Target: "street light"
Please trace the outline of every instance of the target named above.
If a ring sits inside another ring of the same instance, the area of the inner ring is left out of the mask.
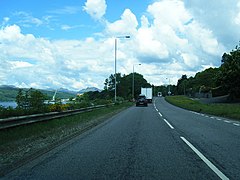
[[[170,78],[165,78],[169,80],[169,84],[168,93],[169,97],[171,93],[170,88]]]
[[[132,87],[132,96],[134,102],[134,63],[133,66],[133,74]],[[138,64],[136,65],[140,65],[142,64]]]
[[[119,37],[115,37],[115,98],[114,99],[116,103],[117,91],[116,92],[117,89],[117,79],[116,75],[117,67],[117,39],[125,38],[127,38],[125,39],[130,38],[130,36],[117,36]]]

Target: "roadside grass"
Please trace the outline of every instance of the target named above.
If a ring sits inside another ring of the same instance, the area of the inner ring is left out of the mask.
[[[167,101],[172,104],[183,108],[186,109],[194,111],[218,116],[230,118],[238,120],[240,120],[240,105],[238,104],[222,103],[204,104],[200,102],[197,100],[192,99],[185,96],[169,96],[165,97],[166,100]]]
[[[91,123],[91,121],[95,121],[101,118],[106,118],[106,119],[119,112],[133,105],[129,102],[126,103],[124,103],[117,105],[115,105],[104,108],[99,109],[95,109],[91,111],[85,112],[75,115],[67,117],[36,123],[31,124],[3,130],[0,131],[0,150],[3,145],[24,139],[28,138],[32,138],[40,136],[44,136],[48,135],[49,136],[54,133],[60,129],[63,131],[67,129],[72,128],[76,126],[80,126],[83,124]]]

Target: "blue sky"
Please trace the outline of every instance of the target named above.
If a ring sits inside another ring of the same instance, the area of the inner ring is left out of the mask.
[[[219,67],[223,53],[231,51],[238,43],[240,39],[240,2],[236,0],[229,2],[228,0],[210,1],[204,0],[200,1],[184,0],[146,0],[142,1],[130,0],[123,0],[119,1],[113,0],[44,0],[40,1],[24,0],[0,0],[0,84],[7,84],[22,87],[45,88],[67,88],[73,90],[79,90],[87,87],[94,86],[102,89],[104,81],[110,74],[114,73],[114,37],[130,34],[131,39],[118,39],[118,58],[117,71],[123,74],[130,74],[135,65],[135,71],[141,73],[151,83],[157,85],[167,84],[169,79],[172,84],[176,84],[178,79],[184,74],[190,76],[209,67]],[[140,62],[142,66],[137,66]]]
[[[23,33],[30,33],[36,36],[45,37],[51,39],[75,39],[79,38],[83,39],[94,35],[94,33],[100,32],[104,29],[104,25],[100,22],[97,21],[87,14],[83,9],[86,1],[82,0],[68,0],[67,2],[63,0],[44,0],[40,1],[24,0],[19,1],[17,0],[3,0],[0,2],[1,10],[1,17],[9,17],[10,19],[8,23],[16,24],[20,26]],[[104,16],[109,22],[113,22],[119,19],[124,10],[130,7],[132,12],[138,14],[139,19],[144,12],[144,11],[152,0],[145,1],[136,5],[136,0],[131,0],[115,1],[111,0],[106,2],[107,6],[106,12]]]

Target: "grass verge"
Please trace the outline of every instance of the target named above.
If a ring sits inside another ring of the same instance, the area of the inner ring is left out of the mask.
[[[197,100],[191,99],[185,96],[168,96],[164,99],[170,103],[177,106],[190,110],[198,112],[219,116],[240,120],[240,105],[238,104],[220,103],[208,104],[204,104],[200,102]]]
[[[44,122],[36,123],[24,126],[17,127],[3,130],[0,131],[0,171],[0,177],[2,176],[10,170],[13,169],[27,161],[36,157],[47,149],[51,149],[60,144],[66,142],[66,141],[103,122],[111,117],[116,114],[133,105],[132,103],[123,103],[118,105],[110,106],[105,108],[97,109],[88,112],[84,112],[80,114],[62,118]]]

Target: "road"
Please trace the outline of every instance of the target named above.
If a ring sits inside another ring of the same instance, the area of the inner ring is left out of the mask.
[[[132,107],[116,115],[104,123],[62,145],[5,176],[3,179],[192,179],[240,179],[240,126],[238,122],[192,112],[170,105],[162,98],[156,98],[154,102],[147,107]]]

